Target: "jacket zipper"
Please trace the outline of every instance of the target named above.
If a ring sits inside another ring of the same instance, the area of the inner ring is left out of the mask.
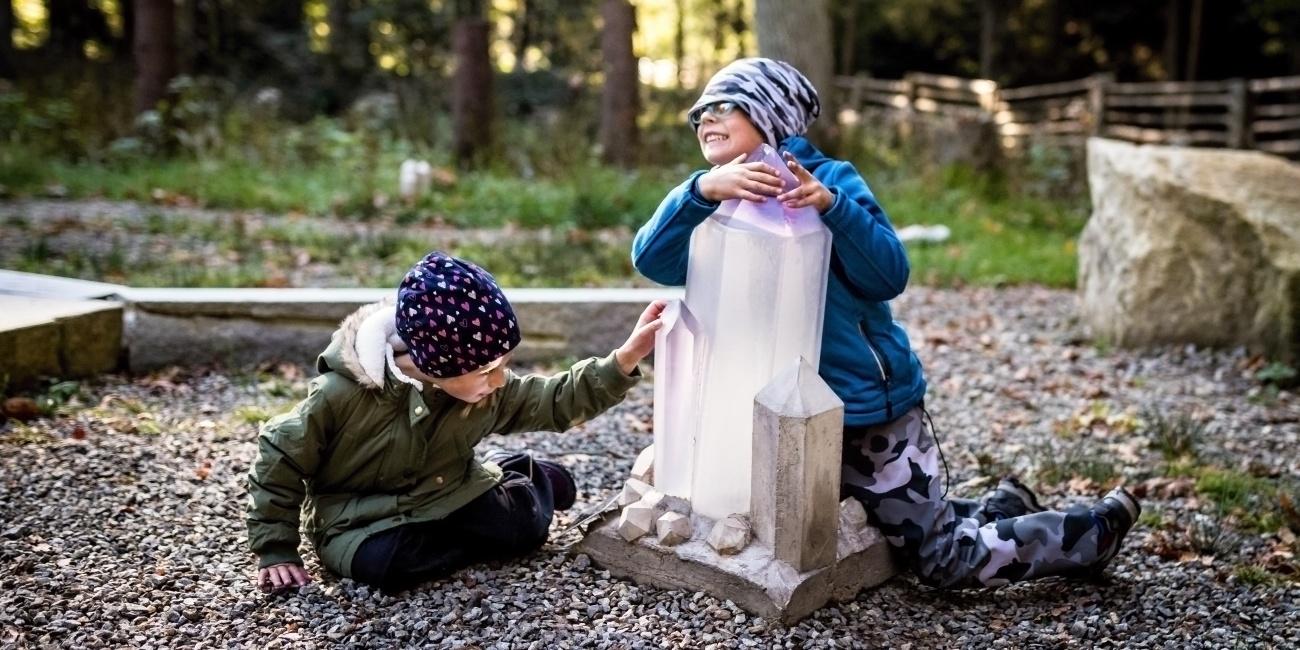
[[[868,333],[864,324],[860,321],[858,324],[861,333],[871,353],[879,371],[884,385],[884,389],[886,405],[887,421],[893,421],[893,415],[891,389],[892,382],[891,375],[881,353],[877,350]]]

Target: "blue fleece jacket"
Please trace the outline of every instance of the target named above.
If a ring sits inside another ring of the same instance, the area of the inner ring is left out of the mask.
[[[903,415],[922,400],[926,386],[919,360],[910,347],[906,332],[893,318],[888,301],[902,293],[911,271],[904,246],[862,177],[850,163],[829,158],[802,137],[796,136],[781,142],[780,150],[789,150],[835,197],[822,219],[832,234],[832,260],[828,283],[819,374],[845,403],[845,426],[864,426],[886,422]],[[637,270],[650,279],[665,285],[683,285],[686,279],[690,237],[694,228],[714,213],[719,204],[707,201],[699,194],[696,184],[700,170],[666,196],[651,219],[638,232],[633,242],[632,260]]]

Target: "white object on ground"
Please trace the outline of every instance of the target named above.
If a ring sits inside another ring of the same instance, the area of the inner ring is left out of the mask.
[[[950,227],[940,224],[938,225],[911,225],[898,229],[896,233],[901,242],[942,243],[951,237]]]

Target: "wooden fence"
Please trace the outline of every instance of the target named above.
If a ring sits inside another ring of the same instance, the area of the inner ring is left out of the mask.
[[[1074,81],[1015,88],[999,88],[994,81],[911,72],[900,80],[884,80],[861,76],[836,78],[837,90],[842,93],[842,118],[851,118],[867,111],[897,111],[950,116],[991,124],[1007,150],[1021,149],[1027,141],[1046,141],[1066,145],[1081,145],[1088,136],[1097,135],[1135,142],[1254,149],[1300,159],[1300,76],[1251,80],[1235,79],[1220,81],[1119,83],[1105,74]]]

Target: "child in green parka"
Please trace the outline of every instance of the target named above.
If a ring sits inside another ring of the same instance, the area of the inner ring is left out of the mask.
[[[494,452],[482,463],[474,457],[474,446],[488,434],[541,430],[564,431],[618,404],[641,376],[636,365],[652,350],[664,303],[658,300],[646,308],[626,342],[606,357],[581,360],[568,371],[551,377],[515,375],[506,368],[522,336],[512,308],[490,274],[471,263],[434,251],[413,267],[399,285],[396,300],[367,305],[346,319],[316,363],[321,375],[311,382],[307,397],[291,411],[266,422],[259,436],[259,454],[249,474],[249,545],[258,558],[257,585],[265,591],[301,586],[311,581],[298,552],[301,524],[325,566],[335,573],[388,590],[398,590],[444,575],[472,562],[519,556],[544,544],[554,511],[570,508],[576,499],[575,481],[563,466],[519,453]]]

